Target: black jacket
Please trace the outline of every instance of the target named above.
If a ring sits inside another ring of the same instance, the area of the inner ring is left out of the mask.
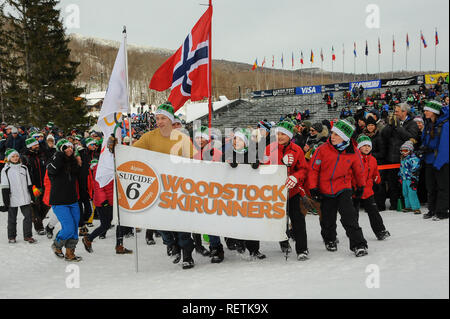
[[[70,205],[78,202],[77,184],[80,168],[74,156],[68,158],[63,152],[56,152],[47,167],[49,178],[51,182],[50,198],[49,205]]]
[[[378,128],[375,132],[375,134],[371,136],[371,135],[366,129],[363,133],[371,138],[372,146],[372,155],[376,158],[378,165],[381,165],[385,163],[386,149],[386,143],[383,143],[383,139],[382,139],[380,131],[378,131]]]
[[[25,141],[23,137],[18,136],[15,138],[14,139],[12,135],[7,138],[5,146],[6,149],[14,149],[18,152],[20,153],[21,152],[25,149],[26,146]]]
[[[30,174],[32,184],[38,188],[43,189],[44,187],[44,179],[46,171],[46,164],[48,160],[45,152],[40,149],[38,152],[33,152],[28,148],[21,156],[22,163],[27,166]]]
[[[413,139],[417,142],[419,134],[419,129],[416,122],[412,119],[414,118],[412,114],[408,114],[407,118],[402,125],[398,122],[398,124],[392,123],[388,123],[381,133],[382,139],[386,146],[386,155],[385,157],[386,163],[393,164],[400,163],[400,147],[407,141]]]

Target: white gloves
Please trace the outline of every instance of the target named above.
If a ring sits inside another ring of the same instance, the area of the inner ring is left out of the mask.
[[[296,177],[294,176],[289,176],[289,178],[287,180],[285,185],[288,190],[290,190],[294,188],[298,183],[298,181]]]
[[[285,165],[289,167],[291,167],[294,162],[294,158],[293,154],[288,154],[284,156],[283,160],[282,160]]]

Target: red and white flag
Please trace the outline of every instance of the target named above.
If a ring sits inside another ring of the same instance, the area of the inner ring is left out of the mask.
[[[208,9],[198,21],[186,38],[182,46],[157,70],[152,79],[149,88],[159,91],[164,91],[170,88],[171,93],[168,99],[172,104],[176,111],[184,105],[187,100],[196,101],[209,97],[210,88],[209,59],[210,33],[213,9],[210,6]]]

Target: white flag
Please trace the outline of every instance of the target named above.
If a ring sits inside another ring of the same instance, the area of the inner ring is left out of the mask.
[[[124,41],[121,45],[113,69],[106,94],[99,117],[98,124],[102,131],[104,136],[102,148],[97,170],[96,179],[100,186],[103,187],[110,183],[114,177],[114,158],[107,148],[107,142],[112,133],[120,140],[121,136],[119,131],[121,130],[117,124],[123,121],[122,113],[127,113],[129,108],[128,103],[127,80],[127,74],[125,41],[124,37]]]

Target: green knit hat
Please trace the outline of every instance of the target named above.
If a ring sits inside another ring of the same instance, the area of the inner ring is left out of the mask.
[[[355,128],[352,124],[345,120],[341,120],[337,123],[336,123],[332,129],[332,132],[336,133],[338,135],[346,142],[348,142],[354,134]]]
[[[53,128],[55,124],[53,123],[55,122],[48,122],[47,125],[48,128]]]
[[[96,145],[97,143],[97,141],[95,139],[91,138],[87,138],[85,142],[87,148],[89,145]]]
[[[293,138],[294,132],[294,125],[292,122],[288,121],[284,121],[279,123],[278,122],[276,129],[277,133],[279,132],[284,134],[288,136],[291,140]]]
[[[19,155],[19,153],[14,149],[7,149],[5,153],[5,159],[6,157],[7,161],[10,161],[11,158],[14,154]]]
[[[28,139],[27,139],[25,143],[27,148],[29,148],[29,149],[34,146],[37,145],[39,145],[39,142],[34,138],[30,138]]]
[[[425,102],[424,112],[425,111],[429,111],[438,115],[440,115],[442,107],[442,104],[437,101],[433,100],[431,101],[429,101]]]
[[[209,141],[210,140],[209,129],[209,128],[205,126],[201,126],[196,132],[195,131],[194,138],[200,137],[204,139]]]
[[[357,140],[358,145],[358,149],[366,145],[370,146],[372,149],[372,143],[371,138],[365,135],[360,135]]]
[[[251,139],[251,133],[248,132],[248,130],[243,129],[239,129],[235,131],[234,136],[235,137],[237,137],[243,140],[245,144],[245,147],[248,148],[250,139]]]
[[[155,115],[157,115],[159,114],[167,116],[171,121],[173,123],[175,119],[175,112],[173,107],[171,103],[169,102],[165,102],[165,103],[159,106],[155,113]]]
[[[90,163],[90,169],[92,169],[96,166],[98,165],[99,161],[98,159],[93,159]]]
[[[182,122],[180,118],[178,117],[180,116],[175,115],[174,118],[173,124],[174,122],[174,124],[177,123],[182,124]]]
[[[63,152],[63,148],[64,146],[73,147],[73,144],[66,139],[62,139],[60,140],[59,140],[56,146],[56,148],[59,152]]]

